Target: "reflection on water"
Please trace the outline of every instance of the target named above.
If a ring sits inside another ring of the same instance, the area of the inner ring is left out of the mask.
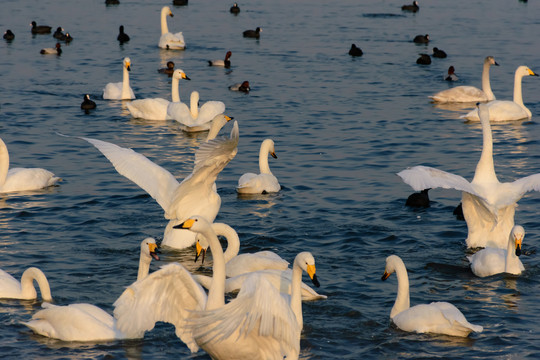
[[[280,195],[276,194],[242,194],[238,193],[237,196],[239,200],[244,201],[248,201],[252,203],[252,208],[250,214],[254,215],[260,218],[264,218],[273,214],[270,211],[271,209],[276,203],[275,199]]]

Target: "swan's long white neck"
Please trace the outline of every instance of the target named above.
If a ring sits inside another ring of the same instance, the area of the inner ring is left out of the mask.
[[[212,227],[215,233],[218,235],[224,236],[227,240],[227,248],[224,254],[224,262],[226,263],[234,257],[239,254],[240,245],[240,241],[237,233],[234,229],[227,225],[223,223],[213,223]]]
[[[482,75],[482,88],[483,92],[487,95],[489,101],[495,100],[495,97],[492,91],[490,84],[490,78],[489,74],[490,68],[491,65],[489,61],[484,61]]]
[[[301,330],[303,327],[303,322],[301,292],[302,273],[302,269],[299,264],[299,260],[297,255],[293,264],[291,283],[291,293],[290,306],[297,320],[298,324]]]
[[[169,32],[166,18],[170,11],[167,7],[166,7],[161,10],[161,33],[162,35],[167,33]]]
[[[268,159],[269,153],[271,146],[271,142],[263,141],[263,142],[260,149],[259,158],[259,165],[260,173],[263,174],[272,174],[269,166]]]
[[[3,186],[6,180],[9,168],[9,153],[7,147],[3,141],[4,140],[0,139],[0,188]]]
[[[483,135],[483,146],[481,156],[476,168],[474,177],[471,183],[481,182],[485,183],[489,183],[498,182],[494,167],[493,154],[493,144],[492,133],[490,124],[489,120],[489,116],[480,116],[481,123]],[[480,115],[480,108],[478,111]]]
[[[180,79],[178,77],[174,76],[173,75],[171,90],[171,98],[172,102],[180,102],[179,87],[179,83]]]
[[[212,284],[209,290],[205,311],[219,308],[225,305],[224,295],[225,291],[225,262],[223,250],[216,234],[210,226],[201,233],[208,240],[213,256],[213,269]]]
[[[227,121],[223,118],[213,118],[211,126],[209,132],[207,136],[206,141],[207,142],[216,138],[219,133],[219,132],[224,125],[225,125]]]
[[[34,267],[32,267],[25,270],[21,278],[21,296],[26,299],[31,299],[36,298],[37,293],[33,284],[33,281],[36,280],[40,289],[41,295],[43,300],[48,302],[52,301],[52,298],[49,283],[46,277],[42,271]]]
[[[514,84],[513,101],[521,106],[525,108],[522,97],[522,79],[524,75],[520,72],[516,71],[514,79]]]
[[[198,92],[197,91],[193,91],[191,94],[190,101],[190,111],[191,115],[194,119],[198,117],[199,113],[198,102],[199,104],[199,99],[200,97]]]
[[[505,262],[505,272],[511,273],[515,272],[514,268],[518,267],[517,268],[516,270],[520,270],[519,267],[519,258],[516,256],[515,251],[516,251],[515,246],[515,242],[513,234],[513,232],[511,232],[509,238]]]
[[[149,256],[141,249],[139,264],[137,279],[137,281],[143,279],[147,277],[149,273],[151,260],[152,260],[151,256]],[[145,244],[144,246],[149,246]]]
[[[409,286],[409,282],[406,268],[403,262],[401,261],[396,263],[395,264],[395,270],[397,278],[398,283],[398,287],[396,299],[395,303],[391,311],[390,317],[392,318],[403,311],[410,307]]]
[[[123,62],[123,73],[122,92],[122,99],[131,99],[130,85],[129,78],[129,73],[127,69],[127,67]]]

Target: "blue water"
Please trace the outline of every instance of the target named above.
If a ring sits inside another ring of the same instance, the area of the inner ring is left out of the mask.
[[[501,275],[480,279],[469,273],[466,257],[466,224],[451,215],[461,196],[457,191],[432,189],[430,209],[414,210],[403,206],[412,190],[394,174],[417,163],[436,167],[471,179],[481,150],[481,127],[458,119],[465,110],[434,107],[426,96],[452,86],[441,79],[452,64],[462,84],[479,86],[483,57],[493,55],[501,66],[491,68],[491,84],[497,99],[511,99],[514,70],[521,64],[540,72],[539,4],[505,0],[483,1],[422,1],[418,14],[401,13],[401,1],[241,1],[238,17],[227,12],[232,3],[197,0],[184,7],[171,7],[176,17],[168,20],[170,31],[183,31],[188,49],[176,52],[159,50],[159,12],[164,3],[121,0],[121,5],[108,7],[101,1],[3,0],[0,12],[0,30],[10,29],[17,35],[13,43],[0,43],[0,135],[8,146],[12,166],[45,167],[64,179],[59,186],[27,194],[1,195],[0,267],[18,278],[28,266],[38,266],[48,275],[56,305],[87,301],[112,313],[112,303],[136,277],[139,242],[148,235],[160,240],[167,222],[159,205],[145,192],[119,174],[97,150],[82,140],[57,136],[55,132],[101,139],[136,150],[182,179],[191,172],[194,153],[206,134],[185,135],[174,122],[154,122],[131,118],[123,102],[100,100],[105,83],[121,81],[121,61],[126,55],[132,59],[131,84],[137,98],[170,97],[170,79],[155,71],[171,60],[193,80],[179,84],[183,101],[193,89],[201,92],[201,101],[220,100],[227,105],[226,113],[240,122],[240,141],[237,155],[219,176],[217,184],[223,202],[217,220],[235,227],[242,242],[242,251],[273,250],[291,262],[299,251],[311,251],[316,259],[321,293],[329,295],[327,300],[303,304],[302,359],[392,359],[396,358],[507,359],[536,358],[539,351],[540,297],[538,246],[540,227],[538,220],[539,193],[528,193],[519,203],[515,221],[527,229],[522,260],[527,270],[519,277]],[[203,351],[191,354],[175,335],[173,326],[161,323],[143,339],[92,344],[67,343],[36,336],[21,324],[40,308],[41,301],[0,300],[0,354],[1,358],[80,359],[96,358],[163,359],[178,358],[209,359]],[[380,282],[387,255],[399,254],[408,268],[411,286],[411,304],[441,300],[453,302],[472,323],[484,326],[484,331],[465,339],[400,332],[390,324],[389,315],[397,289],[396,277]],[[534,114],[531,121],[493,125],[495,166],[501,182],[540,172],[539,78],[523,79],[524,102]],[[270,159],[270,166],[284,188],[279,194],[239,199],[234,189],[241,174],[256,170],[259,145],[264,138],[274,138],[278,160]],[[39,55],[39,49],[55,45],[52,35],[30,35],[31,20],[68,30],[74,38],[59,57]],[[193,252],[163,249],[161,261],[152,263],[152,270],[171,261],[191,261]],[[430,53],[435,45],[450,55],[427,66],[415,65],[419,53]],[[231,70],[207,67],[207,60],[223,57],[231,49]],[[228,91],[229,85],[249,79],[253,90],[247,95]],[[86,92],[97,102],[98,108],[86,115],[79,107]],[[241,32],[259,26],[263,29],[260,40],[244,39]],[[433,41],[428,46],[412,44],[414,35],[428,33]],[[116,37],[122,24],[132,40],[120,47]],[[352,58],[346,53],[353,42],[365,52],[362,58]]]

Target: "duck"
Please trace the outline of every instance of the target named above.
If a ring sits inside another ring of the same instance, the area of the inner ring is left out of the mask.
[[[489,110],[489,120],[494,122],[501,121],[511,121],[531,119],[532,115],[531,111],[524,105],[522,95],[522,78],[525,76],[537,76],[539,75],[526,66],[519,66],[515,72],[513,101],[507,100],[494,100],[487,103],[487,106]],[[478,109],[475,109],[460,117],[470,121],[479,121]]]
[[[262,32],[262,28],[258,27],[254,30],[245,30],[243,33],[243,37],[260,39],[260,32]]]
[[[60,56],[62,52],[61,45],[60,43],[56,43],[55,48],[44,48],[40,50],[40,54],[54,54]]]
[[[424,35],[416,35],[414,39],[413,40],[414,43],[421,43],[425,44],[429,43],[429,41],[430,39],[428,34]]]
[[[174,33],[170,33],[168,29],[167,21],[166,17],[168,16],[172,17],[174,16],[172,12],[168,6],[164,6],[161,10],[161,36],[158,45],[160,48],[170,50],[183,50],[186,46],[183,34],[182,32]]]
[[[127,107],[132,116],[136,118],[140,118],[148,120],[171,120],[167,113],[168,106],[171,102],[162,98],[149,98],[143,99],[135,100],[127,104]],[[191,80],[182,69],[178,69],[173,72],[171,91],[171,98],[173,102],[180,102],[179,89],[179,83],[180,79]]]
[[[168,61],[166,65],[166,68],[161,68],[157,70],[158,72],[159,73],[168,74],[170,78],[171,77],[173,76],[174,70],[175,65],[173,61]]]
[[[398,288],[396,300],[390,314],[391,321],[400,329],[408,332],[441,334],[462,337],[466,337],[472,332],[479,333],[483,331],[483,327],[479,325],[474,325],[467,320],[461,311],[452,304],[447,302],[433,302],[429,304],[422,304],[410,307],[409,284],[407,270],[403,261],[398,255],[391,255],[386,258],[386,264],[384,273],[381,279],[386,280],[391,274],[395,272],[397,276]]]
[[[120,1],[118,0],[105,0],[105,4],[108,6],[109,5],[119,5],[120,3]]]
[[[157,319],[174,324],[177,336],[194,352],[201,348],[213,358],[222,360],[237,359],[281,359],[285,356],[290,359],[298,358],[300,347],[300,334],[303,327],[302,306],[300,292],[300,284],[303,271],[307,272],[315,285],[320,286],[316,274],[315,260],[310,252],[302,252],[297,255],[293,264],[292,296],[283,296],[265,279],[253,274],[244,284],[237,297],[226,304],[224,291],[225,277],[225,262],[221,245],[210,223],[202,216],[193,216],[175,227],[182,229],[187,229],[203,235],[208,241],[214,257],[212,286],[207,296],[188,271],[179,264],[169,264],[142,281],[131,286],[115,303],[115,316],[118,320],[119,327],[134,333],[144,332],[153,328]],[[150,277],[161,271],[159,276]],[[157,307],[148,305],[160,303]],[[123,321],[130,322],[124,327]]]
[[[0,298],[5,299],[9,299],[32,300],[37,299],[37,293],[33,283],[34,279],[37,282],[43,301],[52,301],[52,297],[49,283],[44,273],[39,268],[33,267],[29,267],[23,272],[20,282],[0,268]]]
[[[186,132],[195,132],[206,131],[210,129],[212,120],[215,116],[225,112],[225,104],[220,101],[207,101],[199,108],[199,100],[200,96],[198,91],[192,91],[190,99],[190,106],[188,109],[187,105],[181,102],[172,102],[168,105],[167,114],[171,119],[175,120],[179,123],[182,130]]]
[[[478,103],[478,107],[483,137],[483,145],[480,159],[477,164],[473,179],[470,182],[461,176],[425,166],[416,166],[403,170],[397,174],[403,181],[417,191],[428,188],[436,188],[455,189],[462,192],[462,208],[468,231],[466,242],[468,248],[490,247],[507,248],[508,237],[514,225],[514,216],[517,203],[527,191],[540,191],[540,174],[535,174],[510,182],[500,183],[495,172],[493,156],[493,142],[489,117],[489,106],[484,103]]]
[[[85,96],[84,94],[84,99],[80,107],[84,110],[88,110],[95,109],[96,107],[96,103],[90,99],[90,97],[87,93]]]
[[[495,96],[491,89],[489,75],[489,70],[492,65],[499,66],[499,65],[495,60],[493,56],[487,56],[484,60],[483,64],[482,79],[482,90],[472,86],[458,86],[445,90],[439,92],[433,95],[429,96],[435,103],[451,103],[482,102],[486,102],[495,100]]]
[[[40,190],[55,185],[60,179],[51,172],[41,168],[9,168],[10,163],[9,154],[7,147],[3,140],[0,138],[0,193],[4,193],[26,191]]]
[[[413,1],[413,3],[412,4],[408,4],[404,5],[401,7],[402,11],[416,12],[419,11],[419,6],[418,1]]]
[[[458,81],[459,79],[455,73],[455,69],[453,65],[448,68],[448,72],[443,77],[445,81]]]
[[[362,56],[363,55],[363,51],[359,48],[353,43],[351,46],[351,47],[348,54],[354,57],[358,56]]]
[[[436,58],[446,58],[447,56],[446,52],[442,50],[437,48],[438,47],[434,47],[432,56]]]
[[[405,205],[411,207],[421,207],[425,208],[430,207],[430,202],[428,192],[431,189],[423,189],[418,193],[414,193],[409,196],[406,201]]]
[[[274,141],[271,139],[265,139],[261,144],[259,155],[259,168],[260,172],[259,174],[249,173],[245,173],[239,178],[236,190],[239,194],[265,194],[278,192],[281,190],[281,186],[276,178],[270,170],[268,163],[268,155],[271,155],[272,157],[277,159],[277,155],[275,154]]]
[[[124,27],[125,26],[121,25],[119,27],[119,33],[117,37],[117,41],[119,41],[121,46],[124,43],[129,41],[130,39],[129,35],[124,32]]]
[[[231,63],[230,60],[232,53],[231,51],[227,51],[224,60],[208,60],[209,66],[221,66],[226,68],[230,68]]]
[[[111,143],[91,138],[81,138],[96,147],[112,164],[118,172],[139,186],[155,199],[165,212],[164,216],[169,222],[165,229],[162,244],[173,248],[180,249],[188,247],[195,243],[195,234],[187,230],[174,230],[173,226],[178,224],[195,214],[200,214],[213,222],[220,208],[221,198],[214,189],[214,184],[218,175],[232,159],[236,156],[239,137],[238,123],[235,121],[229,137],[219,137],[201,144],[195,155],[195,165],[192,173],[180,183],[170,172],[151,161],[146,157],[127,148],[123,148]]]
[[[231,13],[232,13],[236,15],[240,12],[240,9],[237,3],[234,3],[232,7],[231,5],[230,12]]]
[[[241,83],[234,84],[228,87],[230,91],[237,91],[247,93],[251,90],[249,81],[244,81]]]
[[[130,86],[129,79],[129,71],[131,71],[131,61],[129,57],[125,57],[123,60],[123,81],[116,83],[108,83],[103,90],[103,99],[112,100],[126,100],[135,99],[134,93]]]
[[[66,33],[64,38],[63,41],[67,43],[71,43],[69,42],[73,41],[73,37],[69,34],[71,33]]]
[[[178,6],[184,6],[188,5],[188,0],[173,0],[173,5]]]
[[[46,25],[39,25],[39,27],[35,21],[32,21],[31,24],[32,27],[31,32],[33,34],[46,34],[51,33],[51,27]]]
[[[56,31],[53,33],[53,37],[57,39],[62,40],[65,38],[65,34],[63,33],[64,29],[61,27],[57,27]]]
[[[34,314],[31,320],[21,323],[29,328],[35,333],[46,337],[73,342],[97,342],[130,338],[116,328],[116,321],[109,313],[98,307],[92,304],[84,303],[77,303],[63,306],[55,305],[48,303],[42,303],[42,309]],[[137,281],[144,279],[149,273],[150,265],[152,258],[159,260],[155,239],[151,238],[147,238],[142,241],[140,255]]]
[[[482,249],[472,255],[467,257],[469,261],[472,272],[479,277],[485,277],[501,273],[507,273],[515,275],[520,275],[525,269],[519,257],[521,254],[522,242],[525,235],[524,227],[516,224],[511,230],[508,242],[507,249],[493,248],[488,248]]]
[[[417,64],[423,65],[427,65],[431,64],[431,57],[427,54],[420,54],[420,56],[416,61]]]
[[[15,36],[13,32],[9,29],[4,33],[3,37],[6,41],[10,42],[10,41],[14,40]]]

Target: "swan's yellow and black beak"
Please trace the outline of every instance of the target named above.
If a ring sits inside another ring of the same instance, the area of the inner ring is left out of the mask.
[[[539,76],[539,75],[535,73],[530,69],[526,69],[528,70],[528,74],[531,76]]]
[[[312,282],[316,287],[320,287],[320,284],[317,278],[316,273],[316,269],[315,265],[307,265],[307,272]]]
[[[168,15],[171,17],[174,17],[174,14],[171,12],[170,11]]]
[[[158,255],[157,255],[159,251],[158,249],[158,245],[154,243],[149,243],[148,246],[149,246],[149,250],[150,256],[156,260],[160,260]]]
[[[126,68],[129,72],[131,69],[131,67],[130,62],[126,62]]]
[[[201,246],[199,241],[197,241],[196,244],[196,256],[194,262],[197,262],[198,259],[202,252],[202,264],[204,264],[205,255],[207,250]]]
[[[271,152],[270,154],[273,158],[277,159],[277,154],[276,156],[275,152]]]
[[[381,278],[382,281],[385,281],[391,274],[385,271],[382,277]]]
[[[181,78],[187,80],[191,80],[183,71],[181,74]]]
[[[234,117],[230,117],[226,115],[224,115],[226,120],[227,120],[227,122],[233,119],[234,119]]]
[[[515,243],[515,254],[516,256],[520,256],[521,254],[522,238],[516,238]]]
[[[172,227],[175,229],[190,229],[196,221],[195,219],[189,219],[179,224]]]

